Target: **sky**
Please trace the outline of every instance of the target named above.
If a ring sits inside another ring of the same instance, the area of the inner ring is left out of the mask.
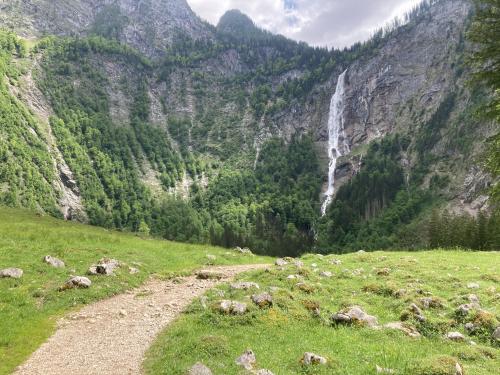
[[[278,33],[299,41],[303,41],[315,46],[340,48],[349,46],[358,41],[363,41],[369,38],[375,30],[411,9],[422,0],[187,0],[193,10],[202,18],[215,25],[223,14],[229,9],[238,9],[249,16],[259,26],[274,33]]]

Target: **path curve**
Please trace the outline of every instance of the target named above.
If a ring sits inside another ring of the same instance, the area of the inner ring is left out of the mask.
[[[58,328],[52,337],[45,343],[29,358],[27,362],[19,367],[14,374],[19,375],[110,375],[141,374],[144,355],[158,334],[182,312],[193,300],[218,284],[229,281],[242,272],[265,268],[269,265],[243,265],[245,266],[210,267],[209,269],[222,275],[222,280],[198,280],[195,276],[191,276],[168,281],[164,281],[153,279],[137,289],[87,306],[77,313],[70,314],[58,322]]]

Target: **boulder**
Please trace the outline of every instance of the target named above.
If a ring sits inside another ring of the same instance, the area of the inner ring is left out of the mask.
[[[301,362],[305,365],[309,366],[310,365],[324,365],[327,363],[327,359],[323,357],[316,354],[310,352],[306,352],[303,356]]]
[[[261,293],[263,294],[253,295],[252,297],[252,301],[261,308],[268,307],[272,306],[273,302],[272,296],[268,293]]]
[[[63,290],[77,288],[88,288],[90,287],[92,283],[91,282],[88,278],[80,276],[74,276],[69,279],[60,289]]]
[[[6,268],[8,269],[4,269],[0,270],[0,278],[7,278],[20,279],[23,275],[23,270],[18,268]]]
[[[88,274],[93,275],[108,275],[106,276],[112,275],[117,268],[120,267],[120,262],[114,259],[104,258],[103,258],[96,264],[91,266],[88,271]]]
[[[63,268],[65,267],[65,263],[61,260],[57,258],[48,255],[43,258],[43,260],[44,262],[51,266],[55,268]]]
[[[392,322],[385,325],[384,324],[384,328],[398,330],[406,334],[407,336],[417,338],[421,336],[417,329],[414,326],[400,322]]]
[[[241,356],[236,359],[236,364],[246,369],[247,370],[252,370],[256,362],[256,357],[253,351],[249,349],[248,348]]]
[[[222,279],[223,275],[219,273],[214,271],[208,270],[202,270],[196,273],[197,278],[201,280],[218,280]]]
[[[359,306],[353,306],[331,316],[332,323],[341,324],[355,324],[364,326],[373,327],[377,326],[378,322],[376,317],[369,315],[362,310]]]
[[[213,374],[211,370],[207,367],[201,363],[197,363],[188,371],[188,375],[211,375]]]
[[[231,284],[231,286],[232,289],[240,290],[259,289],[260,289],[260,287],[257,283],[253,282],[238,282]]]
[[[453,341],[462,342],[460,341],[465,341],[465,336],[462,334],[458,332],[448,332],[445,337],[450,340]]]

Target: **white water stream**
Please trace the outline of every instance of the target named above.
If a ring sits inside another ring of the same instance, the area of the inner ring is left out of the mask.
[[[331,99],[328,125],[329,135],[329,147],[328,151],[329,159],[328,187],[325,194],[325,198],[321,210],[322,215],[324,216],[328,207],[332,202],[334,194],[335,173],[337,165],[337,159],[350,151],[344,132],[344,115],[345,81],[347,70],[339,76],[335,92]]]

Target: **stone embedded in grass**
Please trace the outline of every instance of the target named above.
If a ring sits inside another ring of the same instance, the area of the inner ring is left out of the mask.
[[[294,262],[293,262],[296,267],[300,268],[304,266],[304,263],[303,262],[298,260],[294,260]]]
[[[256,362],[256,357],[254,353],[251,349],[247,349],[241,356],[236,359],[236,364],[246,369],[247,370],[252,370]]]
[[[436,308],[440,308],[444,306],[443,305],[440,299],[436,297],[423,297],[425,298],[421,298],[419,301],[421,305],[424,309]]]
[[[254,295],[251,297],[253,302],[261,308],[269,307],[272,306],[273,302],[272,296],[268,293],[261,293],[263,294]]]
[[[260,287],[257,283],[253,282],[238,282],[231,284],[231,286],[232,289],[240,290],[259,289],[260,289]]]
[[[51,266],[55,268],[63,268],[65,267],[65,263],[61,260],[57,258],[48,255],[43,258],[43,260],[44,262]]]
[[[247,311],[247,305],[244,303],[238,302],[236,301],[224,300],[219,303],[219,308],[218,306],[219,311],[225,314],[242,315],[246,313]]]
[[[463,369],[461,365],[457,359],[453,357],[442,355],[425,359],[415,368],[410,372],[414,375],[464,375]]]
[[[475,294],[469,294],[468,297],[467,296],[469,302],[473,304],[477,304],[479,307],[480,302],[478,296]]]
[[[480,287],[480,285],[476,282],[470,282],[472,283],[468,283],[467,286],[468,289],[479,289]]]
[[[379,276],[389,276],[389,275],[391,271],[391,269],[389,268],[383,268],[378,270],[377,269],[376,274]]]
[[[492,335],[492,339],[496,341],[500,341],[500,326],[497,326]]]
[[[237,247],[233,250],[236,252],[241,253],[239,254],[249,255],[253,255],[252,251],[248,248],[245,248]]]
[[[88,278],[80,276],[74,276],[69,279],[60,289],[61,291],[64,290],[76,288],[88,288],[90,287],[92,283]]]
[[[120,267],[120,262],[114,259],[104,258],[103,258],[96,264],[91,266],[88,271],[88,274],[93,275],[108,275],[106,276],[112,275],[117,268]]]
[[[274,373],[269,370],[265,369],[261,369],[256,372],[256,375],[274,375]]]
[[[277,260],[276,258],[275,264],[276,266],[281,267],[288,265],[288,262],[283,259],[279,258]]]
[[[480,308],[481,307],[477,304],[469,303],[471,304],[463,304],[458,307],[456,311],[456,315],[463,317],[467,316],[472,310]]]
[[[417,338],[421,336],[417,329],[413,326],[409,324],[405,324],[401,322],[392,322],[384,325],[384,328],[396,330],[398,330],[404,333],[408,336],[410,337]]]
[[[342,261],[337,259],[333,259],[329,261],[330,264],[335,265],[341,265],[342,263]]]
[[[330,278],[333,276],[332,272],[328,271],[324,271],[320,273],[320,275],[321,277]]]
[[[211,375],[213,374],[211,370],[203,364],[199,362],[198,362],[188,371],[188,375]]]
[[[129,274],[137,274],[141,271],[137,268],[133,267],[129,267],[128,270],[129,270]]]
[[[301,362],[305,365],[309,366],[310,365],[324,365],[327,363],[327,359],[323,357],[316,354],[309,352],[305,352],[301,360]]]
[[[216,261],[217,257],[215,255],[209,254],[207,255],[206,256],[206,257],[208,261],[208,262],[212,263]]]
[[[314,293],[315,290],[313,286],[310,285],[303,282],[299,282],[301,283],[297,283],[296,285],[298,289],[305,293],[310,294]]]
[[[445,335],[445,337],[449,340],[459,342],[465,341],[465,336],[459,332],[450,332]]]
[[[365,312],[358,306],[353,306],[332,315],[331,320],[334,324],[355,324],[363,326],[373,327],[377,326],[378,322],[376,317],[369,315]]]
[[[202,270],[196,273],[197,277],[197,278],[201,280],[218,280],[222,279],[223,275],[217,272],[216,272],[209,270]]]
[[[7,278],[20,279],[23,275],[23,270],[18,268],[6,268],[8,269],[4,269],[0,270],[0,278]]]
[[[376,373],[379,374],[391,374],[395,373],[395,370],[387,368],[383,368],[383,367],[376,365]]]

